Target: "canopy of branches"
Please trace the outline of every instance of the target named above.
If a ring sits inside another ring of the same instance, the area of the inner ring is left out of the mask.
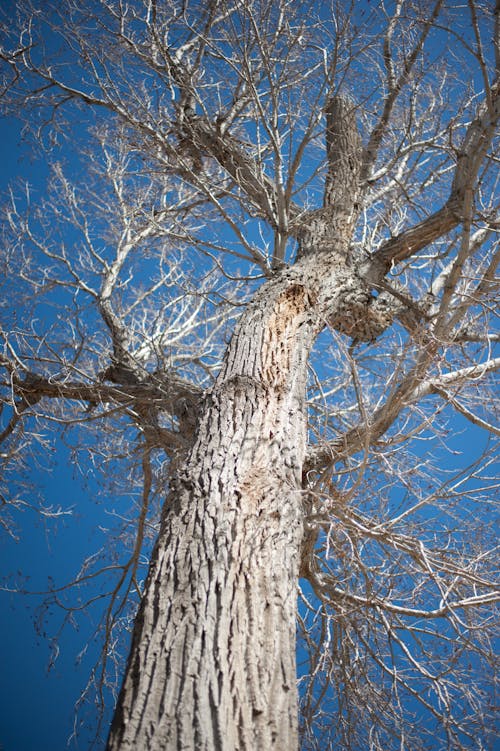
[[[1,520],[7,534],[27,533],[19,513],[29,506],[55,522],[60,512],[29,483],[31,467],[63,442],[69,449],[78,475],[100,503],[115,510],[104,549],[91,551],[78,572],[60,573],[48,597],[73,613],[85,602],[99,617],[100,658],[88,688],[102,697],[116,686],[170,474],[192,441],[198,410],[218,373],[235,322],[260,288],[293,266],[308,223],[339,198],[334,165],[350,155],[328,147],[336,123],[326,133],[329,103],[342,102],[357,123],[361,165],[348,267],[365,284],[380,326],[367,337],[327,319],[310,356],[308,394],[308,452],[303,474],[306,533],[299,626],[300,686],[303,748],[486,748],[491,737],[495,586],[494,439],[499,434],[494,376],[499,367],[495,273],[499,256],[499,208],[500,24],[498,3],[483,1],[310,2],[277,0],[189,2],[147,0],[39,3],[22,0],[3,20],[0,51],[2,104],[5,114],[24,120],[23,136],[38,166],[32,180],[14,183],[4,201],[1,246]]]

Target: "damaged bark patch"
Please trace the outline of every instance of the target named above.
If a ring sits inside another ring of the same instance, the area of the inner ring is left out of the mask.
[[[303,285],[295,284],[286,289],[277,299],[272,312],[269,318],[264,336],[262,350],[262,378],[264,383],[270,387],[279,391],[283,391],[289,383],[289,378],[294,359],[299,356],[300,348],[297,347],[297,332],[304,320],[306,312],[310,309],[311,301],[307,290]]]

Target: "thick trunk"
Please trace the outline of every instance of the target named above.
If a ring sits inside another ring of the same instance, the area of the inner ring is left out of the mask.
[[[297,704],[295,658],[296,599],[302,527],[301,473],[305,449],[304,401],[308,350],[318,324],[305,287],[285,277],[262,290],[242,320],[232,340],[218,381],[206,398],[195,445],[181,471],[175,477],[137,621],[127,672],[109,742],[108,749],[225,749],[293,749],[297,747]]]
[[[108,750],[175,751],[292,751],[298,747],[295,657],[296,602],[303,524],[301,480],[306,441],[305,394],[309,347],[325,322],[352,336],[371,339],[380,323],[370,314],[370,293],[349,266],[348,248],[357,213],[361,146],[351,106],[334,99],[327,110],[327,152],[329,167],[323,208],[302,216],[298,262],[263,286],[242,317],[229,346],[221,372],[202,406],[197,440],[174,478],[137,620],[127,669],[108,743]]]

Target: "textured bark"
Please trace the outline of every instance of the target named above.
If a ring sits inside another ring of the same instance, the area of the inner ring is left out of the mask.
[[[263,287],[239,323],[214,388],[206,395],[195,443],[172,485],[136,625],[126,676],[109,740],[109,749],[177,749],[216,750],[293,749],[298,746],[295,659],[296,592],[303,530],[301,480],[306,445],[305,392],[308,351],[326,316],[340,320],[355,309],[344,248],[337,248],[337,263],[330,258],[314,263],[310,255]]]
[[[305,288],[285,278],[262,292],[242,320],[234,336],[217,383],[207,398],[195,444],[175,482],[165,513],[145,596],[139,613],[127,675],[108,748],[195,749],[294,749],[297,745],[297,704],[295,666],[295,615],[300,548],[302,533],[300,479],[305,450],[304,400],[307,353],[316,323]]]
[[[349,266],[348,248],[357,213],[360,148],[353,114],[347,106],[335,102],[328,108],[330,130],[327,147],[330,168],[323,208],[303,216],[298,262],[266,282],[243,315],[231,341],[218,379],[202,404],[196,440],[174,477],[136,624],[128,666],[108,744],[109,751],[129,749],[219,751],[292,750],[298,746],[295,656],[296,603],[303,525],[301,481],[306,445],[305,393],[309,347],[326,322],[352,335],[373,336],[366,323],[371,300],[368,288]],[[340,158],[339,147],[351,158]]]

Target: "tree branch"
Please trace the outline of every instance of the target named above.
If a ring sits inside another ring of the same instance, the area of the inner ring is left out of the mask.
[[[103,404],[115,404],[127,409],[133,408],[136,415],[145,419],[149,433],[153,432],[157,435],[155,441],[163,445],[178,447],[180,435],[151,423],[151,410],[165,412],[177,418],[180,432],[190,439],[197,418],[198,406],[203,392],[190,383],[170,374],[149,375],[139,382],[123,383],[111,386],[101,382],[92,383],[62,382],[49,379],[27,371],[22,379],[15,375],[11,378],[13,394],[20,400],[16,411],[19,422],[19,410],[24,411],[44,398],[87,402],[92,406]],[[6,438],[14,428],[14,424],[11,429],[5,431],[1,438]]]
[[[421,222],[384,243],[362,267],[362,274],[367,281],[376,281],[383,277],[392,266],[412,256],[459,225],[464,219],[464,204],[467,194],[472,191],[480,168],[483,163],[496,131],[500,117],[500,78],[490,88],[491,96],[479,105],[475,119],[470,123],[457,156],[457,161],[449,198],[443,206]]]
[[[365,183],[375,162],[384,134],[389,122],[393,108],[399,95],[409,79],[412,70],[421,52],[427,37],[435,22],[440,12],[443,0],[437,0],[423,27],[422,31],[412,51],[405,59],[403,70],[397,80],[394,71],[391,47],[391,42],[397,19],[400,13],[402,3],[398,3],[393,18],[390,20],[384,41],[384,63],[386,68],[388,92],[383,104],[382,114],[371,134],[367,145],[364,151],[361,179]]]
[[[478,380],[487,374],[500,370],[500,358],[494,358],[484,363],[457,370],[421,381],[415,385],[416,375],[411,372],[384,405],[375,411],[369,424],[364,423],[355,426],[349,430],[342,436],[327,445],[314,446],[309,449],[304,466],[305,473],[311,470],[320,471],[324,468],[344,459],[374,444],[389,428],[399,416],[402,410],[433,393],[438,393],[448,386]]]

